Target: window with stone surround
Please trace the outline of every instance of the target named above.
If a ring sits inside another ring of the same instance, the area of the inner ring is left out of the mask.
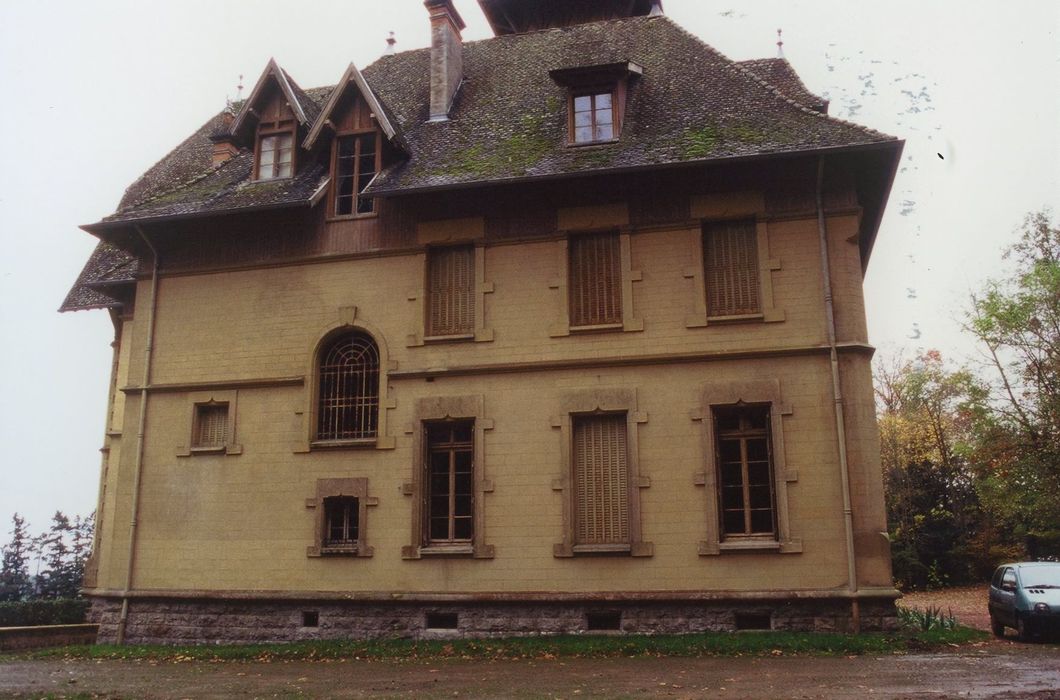
[[[176,456],[181,457],[219,455],[237,455],[242,453],[242,447],[237,441],[236,407],[238,392],[234,390],[212,390],[187,393],[188,441],[176,449]]]
[[[694,475],[694,484],[703,486],[707,536],[699,545],[699,555],[716,555],[729,551],[773,551],[784,554],[802,552],[802,541],[792,535],[788,514],[788,489],[798,478],[798,471],[786,463],[784,420],[794,412],[783,400],[779,380],[759,380],[706,382],[700,386],[699,404],[690,417],[700,423],[704,460],[703,469]]]
[[[367,508],[378,505],[378,499],[368,495],[368,480],[364,478],[326,478],[316,480],[316,491],[314,496],[306,499],[305,507],[313,512],[313,543],[307,547],[307,557],[337,556],[368,557],[373,556],[373,548],[368,545],[366,540]]]
[[[549,330],[550,336],[559,337],[579,333],[599,331],[643,331],[643,321],[633,315],[633,283],[641,280],[641,272],[632,269],[630,234],[617,230],[574,232],[559,242],[563,277],[550,281],[549,286],[559,291],[559,301],[562,306],[559,319]]]
[[[605,555],[652,556],[652,543],[642,541],[640,517],[640,490],[650,486],[650,480],[639,473],[637,427],[647,421],[647,416],[637,410],[635,391],[627,389],[593,389],[570,393],[562,399],[563,413],[552,420],[552,425],[560,430],[562,473],[553,483],[553,489],[563,495],[563,541],[554,545],[554,556]]]
[[[411,530],[412,542],[401,549],[403,559],[418,559],[434,556],[450,556],[488,559],[494,556],[494,547],[486,543],[485,498],[494,490],[486,470],[485,433],[493,428],[493,423],[485,414],[483,397],[479,395],[445,396],[418,399],[414,410],[414,422],[407,431],[412,435],[415,460],[412,466],[412,480],[403,485],[402,492],[412,499]]]
[[[743,537],[776,537],[775,497],[770,439],[770,409],[768,405],[754,405],[713,406],[716,463],[721,534],[726,540]]]

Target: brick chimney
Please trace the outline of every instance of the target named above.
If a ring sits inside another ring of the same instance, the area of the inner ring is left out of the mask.
[[[209,137],[213,144],[212,157],[212,162],[215,168],[239,153],[239,148],[236,144],[233,136],[229,130],[235,119],[230,103],[222,114],[222,122],[219,128]]]
[[[430,92],[430,121],[444,121],[448,119],[449,111],[457,91],[463,78],[462,57],[462,39],[460,33],[466,26],[450,0],[426,0],[424,4],[429,11],[431,27]]]

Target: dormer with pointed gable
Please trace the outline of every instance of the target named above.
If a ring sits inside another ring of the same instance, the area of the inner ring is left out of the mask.
[[[330,185],[328,197],[328,219],[363,217],[375,214],[375,199],[362,195],[385,163],[391,163],[396,159],[401,148],[398,133],[383,107],[355,65],[351,63],[336,86],[302,144],[307,152],[330,140]]]
[[[238,112],[230,128],[234,141],[248,146],[253,145],[254,153],[252,180],[261,181],[289,178],[296,174],[298,167],[298,142],[311,125],[315,104],[274,60],[271,59],[251,93]]]

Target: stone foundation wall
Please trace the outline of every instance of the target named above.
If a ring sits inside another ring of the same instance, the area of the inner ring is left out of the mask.
[[[412,603],[404,602],[175,600],[131,599],[125,639],[127,643],[174,644],[277,642],[322,639],[373,639],[382,638],[437,639],[465,637],[495,637],[592,633],[669,634],[746,629],[843,632],[850,629],[850,603],[841,599],[822,600],[673,602],[569,603]],[[888,631],[898,627],[894,603],[890,598],[861,600],[861,631]],[[119,599],[94,599],[90,619],[99,623],[99,643],[115,643],[121,607]]]

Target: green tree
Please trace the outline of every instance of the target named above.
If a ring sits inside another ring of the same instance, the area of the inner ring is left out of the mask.
[[[985,566],[975,554],[981,513],[975,488],[974,473],[969,467],[968,447],[983,391],[973,375],[966,370],[949,370],[938,351],[930,351],[910,361],[898,357],[876,363],[876,396],[881,439],[884,479],[895,581],[904,588],[921,588],[968,582],[977,578]]]
[[[72,598],[78,596],[81,580],[81,576],[70,545],[70,541],[75,533],[68,517],[60,511],[56,511],[52,519],[52,524],[43,541],[42,550],[45,567],[38,577],[37,589],[40,598]]]
[[[966,326],[982,348],[991,382],[989,409],[977,428],[977,462],[980,468],[979,491],[983,501],[1008,542],[1029,544],[1032,554],[1060,555],[1060,459],[1060,229],[1052,224],[1048,210],[1026,216],[1019,239],[1004,256],[1013,262],[1013,271],[1008,276],[989,282],[983,292],[972,296]]]
[[[18,601],[29,597],[32,591],[32,587],[29,572],[29,564],[31,548],[31,540],[25,520],[16,512],[12,519],[13,526],[10,542],[3,547],[2,567],[0,567],[0,601]]]

